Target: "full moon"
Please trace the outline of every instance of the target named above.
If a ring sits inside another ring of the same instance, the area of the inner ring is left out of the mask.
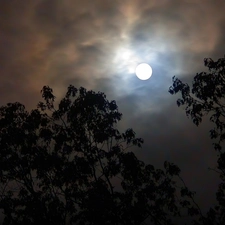
[[[136,75],[139,79],[144,80],[146,80],[150,78],[152,74],[152,68],[146,63],[143,63],[139,64],[136,68]]]

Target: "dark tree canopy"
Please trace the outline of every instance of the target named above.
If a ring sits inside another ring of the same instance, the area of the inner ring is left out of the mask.
[[[201,212],[193,200],[193,193],[188,190],[179,175],[180,171],[176,165],[168,162],[164,162],[164,170],[156,169],[151,165],[146,165],[136,157],[134,153],[128,149],[132,146],[140,147],[144,139],[136,138],[135,133],[132,129],[128,129],[122,134],[115,126],[121,119],[122,115],[119,111],[115,101],[108,101],[104,93],[89,91],[83,88],[77,89],[73,86],[69,86],[65,96],[57,105],[51,88],[45,85],[42,90],[42,96],[45,102],[40,102],[37,109],[27,112],[24,105],[17,102],[8,104],[0,108],[0,207],[4,215],[4,224],[65,224],[88,225],[111,224],[136,225],[141,224],[148,219],[154,224],[174,224],[173,218],[182,216],[185,212],[192,216]]]
[[[182,82],[179,78],[173,77],[173,85],[169,88],[169,92],[172,94],[180,93],[181,97],[177,101],[177,106],[185,106],[186,115],[191,118],[194,124],[199,125],[202,121],[203,117],[208,116],[210,121],[213,123],[214,127],[210,131],[210,137],[215,140],[214,145],[213,143],[215,149],[218,153],[218,158],[216,172],[220,173],[221,183],[216,194],[218,202],[218,206],[210,209],[206,219],[207,223],[206,222],[203,224],[225,224],[225,154],[224,147],[223,143],[225,139],[225,57],[219,59],[215,61],[210,58],[205,58],[204,61],[205,66],[208,68],[208,72],[197,73],[193,80],[191,88],[188,84]]]

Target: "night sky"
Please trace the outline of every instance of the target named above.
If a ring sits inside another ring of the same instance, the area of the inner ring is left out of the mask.
[[[36,0],[0,0],[0,105],[12,102],[18,101],[26,105],[27,109],[36,108],[37,104],[41,99],[40,91],[44,85],[48,85],[53,89],[58,100],[63,97],[70,83],[78,88],[82,86],[88,89],[104,92],[109,100],[116,100],[123,117],[119,127],[122,132],[127,128],[133,128],[138,137],[144,138],[145,142],[142,149],[133,149],[140,159],[157,167],[162,168],[164,160],[168,160],[178,165],[181,169],[181,174],[189,188],[197,192],[196,198],[202,208],[207,209],[215,200],[215,191],[218,184],[218,178],[216,173],[207,169],[216,165],[216,153],[213,149],[209,135],[209,130],[213,124],[208,123],[206,118],[198,128],[186,117],[184,109],[176,107],[176,99],[180,96],[173,96],[168,93],[174,75],[186,82],[191,82],[196,72],[207,71],[203,64],[203,58],[210,57],[216,60],[223,57],[225,53],[225,1],[221,0],[118,0],[56,0],[52,1]],[[142,62],[149,63],[154,71],[150,80],[142,81],[135,76],[135,67]]]

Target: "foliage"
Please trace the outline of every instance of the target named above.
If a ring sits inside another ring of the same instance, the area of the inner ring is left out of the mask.
[[[182,97],[177,100],[177,106],[185,106],[186,115],[191,118],[194,124],[198,125],[202,122],[202,118],[208,115],[210,121],[215,125],[210,131],[210,137],[215,140],[214,147],[218,154],[218,164],[216,170],[220,175],[222,182],[219,186],[216,196],[218,201],[218,206],[210,209],[205,220],[200,220],[205,224],[225,224],[225,153],[222,145],[225,139],[225,57],[219,59],[215,61],[210,58],[205,58],[204,61],[205,66],[208,68],[208,72],[197,73],[193,81],[191,89],[188,84],[184,83],[179,79],[173,76],[173,85],[169,88],[169,92],[172,94],[180,93]]]
[[[201,213],[192,201],[194,193],[190,192],[184,183],[179,190],[175,181],[179,179],[180,169],[175,165],[168,162],[164,163],[164,170],[156,169],[151,165],[146,165],[136,157],[134,153],[127,150],[132,146],[142,147],[143,139],[135,137],[135,133],[132,129],[128,129],[122,134],[115,126],[121,119],[122,115],[119,111],[115,101],[108,101],[104,93],[89,91],[83,88],[77,89],[73,86],[69,86],[66,95],[55,108],[55,97],[50,87],[44,86],[42,90],[42,96],[45,102],[40,102],[37,109],[27,112],[24,105],[17,103],[10,103],[0,108],[0,207],[5,215],[3,224],[76,224],[80,225],[93,224],[121,224],[125,225],[140,224],[148,218],[155,224],[173,224],[173,216],[182,216],[183,209],[187,210],[190,215]]]

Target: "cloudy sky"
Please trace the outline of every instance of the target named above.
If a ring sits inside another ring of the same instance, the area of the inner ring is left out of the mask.
[[[68,85],[72,84],[77,87],[83,86],[88,89],[104,92],[109,100],[115,99],[123,116],[120,126],[124,129],[131,127],[135,130],[138,136],[144,138],[145,142],[142,149],[136,152],[139,158],[158,167],[162,167],[164,161],[168,160],[177,164],[182,169],[182,176],[191,189],[197,191],[197,199],[202,207],[207,208],[215,199],[215,190],[218,181],[214,172],[206,168],[215,166],[216,154],[212,148],[209,133],[210,125],[206,122],[199,127],[195,127],[186,117],[184,111],[176,106],[176,100],[178,96],[172,96],[167,92],[174,75],[189,83],[196,73],[207,69],[203,67],[203,58],[208,57],[215,59],[223,57],[225,52],[224,38],[225,4],[224,0],[122,0],[51,0],[20,0],[0,0],[0,105],[17,101],[25,104],[28,109],[35,108],[41,98],[40,91],[45,84],[51,86],[59,100],[64,94]],[[135,67],[142,62],[149,63],[154,71],[152,77],[146,81],[139,80],[135,75]]]

